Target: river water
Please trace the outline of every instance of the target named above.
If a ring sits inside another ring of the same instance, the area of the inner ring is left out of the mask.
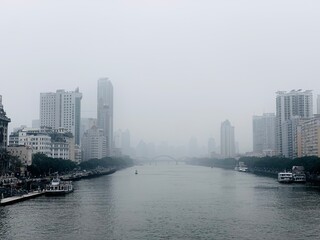
[[[316,188],[307,187],[303,185],[284,185],[277,183],[275,179],[227,170],[171,163],[163,163],[155,165],[145,165],[119,171],[112,175],[75,182],[75,191],[65,196],[57,197],[40,197],[12,205],[0,207],[0,240],[23,239],[129,239],[144,239],[148,240],[157,239],[314,239],[320,239],[320,191]],[[134,174],[135,169],[139,170],[138,175]]]

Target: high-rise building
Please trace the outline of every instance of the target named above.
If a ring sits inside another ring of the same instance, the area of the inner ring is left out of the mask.
[[[98,128],[102,129],[103,131],[104,136],[106,136],[107,140],[107,156],[110,156],[112,152],[113,142],[113,86],[111,82],[108,78],[102,78],[98,80],[97,97],[97,116]]]
[[[227,121],[222,122],[221,126],[220,137],[221,141],[220,145],[221,149],[221,155],[226,158],[233,157],[235,156],[235,139],[234,128],[231,124],[229,120],[225,120]]]
[[[98,128],[94,125],[92,128],[86,131],[82,137],[82,142],[81,146],[82,154],[82,160],[85,161],[92,159],[100,159],[106,157],[106,146],[107,146],[106,142],[106,138],[103,133],[103,130]]]
[[[301,121],[298,127],[297,134],[297,139],[298,157],[309,156],[315,156],[320,157],[320,115],[316,114],[313,118],[307,119],[303,121]]]
[[[275,138],[276,140],[275,133],[276,121],[276,117],[274,113],[265,113],[261,116],[253,116],[253,152],[256,153],[262,153],[266,151],[274,151],[276,146],[275,145]]]
[[[299,90],[293,90],[289,92],[281,91],[277,92],[276,101],[276,143],[277,153],[284,156],[283,144],[289,140],[283,139],[282,128],[284,123],[289,120],[294,116],[298,116],[304,118],[308,118],[312,117],[313,113],[313,100],[312,91],[310,90],[303,91]]]
[[[303,120],[304,119],[299,116],[293,116],[282,124],[282,155],[285,157],[293,159],[297,157],[298,155],[297,134],[298,134],[297,130],[299,125]]]
[[[64,90],[57,90],[56,93],[40,93],[40,127],[50,127],[54,129],[63,128],[70,132],[74,135],[75,144],[80,145],[80,129],[81,109],[81,105],[82,93],[80,93],[78,87],[75,91],[67,92]]]

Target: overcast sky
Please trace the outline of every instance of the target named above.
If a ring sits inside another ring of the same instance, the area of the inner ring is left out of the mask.
[[[31,120],[39,118],[39,104],[40,92],[54,92],[58,89],[73,90],[78,86],[83,94],[82,107],[82,117],[96,117],[96,87],[98,77],[109,77],[114,86],[114,128],[129,129],[135,142],[141,139],[147,141],[167,141],[172,144],[186,144],[192,136],[196,136],[199,142],[205,144],[209,136],[214,137],[219,145],[221,122],[228,118],[235,127],[235,134],[241,151],[250,151],[252,147],[252,115],[275,111],[275,92],[279,90],[306,89],[314,90],[314,95],[320,94],[320,1],[314,0],[184,0],[0,0],[0,92],[7,115],[12,119],[11,128],[25,124],[31,126]]]

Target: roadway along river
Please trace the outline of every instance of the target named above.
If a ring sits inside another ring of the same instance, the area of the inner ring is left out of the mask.
[[[43,196],[13,205],[0,207],[0,240],[13,239],[55,239],[125,239],[129,240],[176,239],[244,239],[319,239],[320,221],[320,191],[316,188],[306,187],[302,185],[281,185],[274,179],[223,169],[161,163],[157,165],[145,165],[119,171],[112,175],[88,180],[83,180],[75,183],[75,192],[62,197],[47,197]],[[139,175],[134,174],[136,168]]]

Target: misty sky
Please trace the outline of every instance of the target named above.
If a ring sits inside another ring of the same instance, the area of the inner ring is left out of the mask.
[[[0,92],[7,115],[12,119],[11,128],[25,124],[31,126],[31,120],[39,118],[39,104],[40,92],[54,92],[58,89],[74,90],[78,86],[83,94],[82,107],[82,117],[96,117],[96,94],[97,78],[109,76],[114,86],[114,128],[130,129],[134,142],[143,139],[147,142],[167,141],[171,144],[186,144],[192,136],[196,136],[200,144],[206,144],[208,137],[214,137],[219,145],[221,122],[228,118],[235,127],[235,134],[241,151],[250,151],[252,147],[252,115],[275,111],[275,92],[279,90],[304,89],[314,90],[314,95],[320,94],[320,25],[320,0],[250,0],[54,0],[0,0],[0,77],[1,85]]]

